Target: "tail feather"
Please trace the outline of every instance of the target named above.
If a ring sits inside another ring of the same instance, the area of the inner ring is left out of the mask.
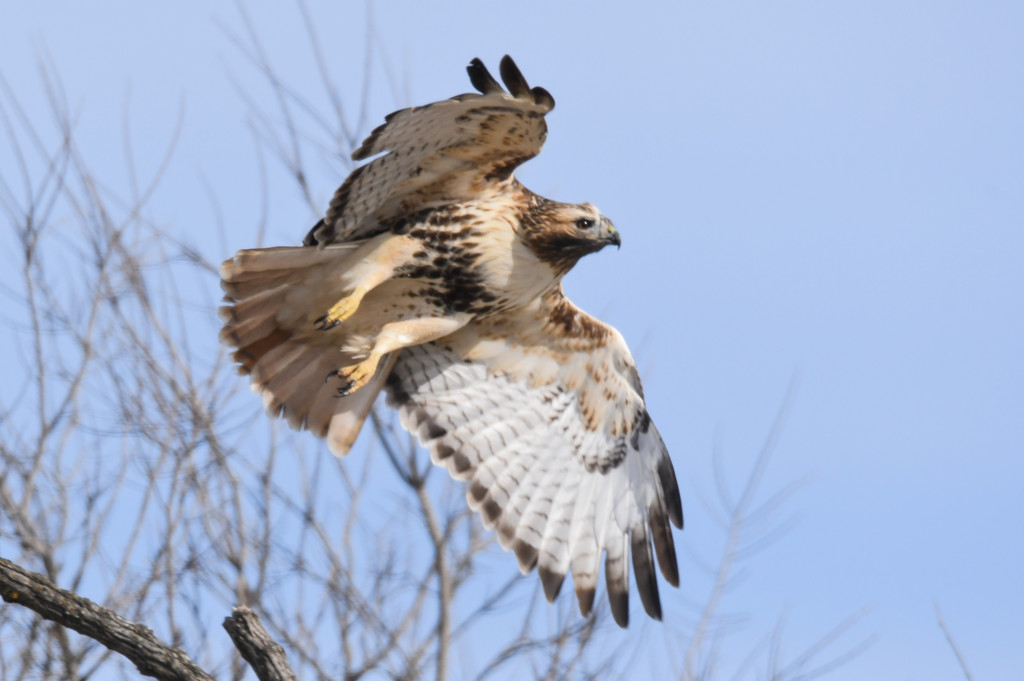
[[[220,340],[226,344],[239,348],[258,341],[272,333],[278,326],[272,315],[267,315],[254,316],[242,321],[231,321],[220,330]],[[225,311],[233,308],[220,308]]]
[[[277,379],[301,370],[303,366],[299,361],[307,350],[307,346],[294,342],[289,336],[287,340],[274,339],[275,334],[271,334],[266,340],[277,344],[267,350],[253,365],[250,370],[252,383],[258,385],[261,390],[266,389]]]
[[[256,249],[244,249],[237,252],[235,256],[222,264],[220,270],[222,280],[229,283],[263,278],[266,272],[295,270],[319,264],[337,262],[346,254],[358,248],[359,242],[342,243],[321,248],[299,247],[276,247]]]
[[[332,453],[343,455],[351,448],[394,362],[394,357],[383,362],[371,382],[348,397],[338,397],[336,385],[324,379],[332,372],[355,363],[353,357],[339,350],[343,339],[339,331],[318,332],[311,323],[321,312],[317,307],[342,292],[331,289],[340,286],[338,274],[350,266],[346,261],[358,244],[323,247],[284,247],[240,251],[220,267],[226,305],[218,311],[225,325],[220,333],[221,340],[234,349],[233,356],[241,373],[250,375],[253,390],[262,396],[265,409],[273,416],[285,418],[292,428],[305,428],[319,437],[326,437]]]
[[[289,359],[289,367],[295,367],[293,371],[277,371],[269,381],[260,385],[265,395],[272,395],[275,402],[274,416],[280,415],[287,419],[293,428],[300,428],[325,383],[325,376],[337,369],[338,361],[334,354],[321,348],[307,346],[303,354]]]
[[[332,417],[340,406],[343,411],[350,407],[357,396],[362,397],[364,392],[369,386],[344,398],[338,396],[337,386],[321,380],[314,392],[309,410],[305,417],[304,427],[318,437],[322,438],[326,437]]]
[[[249,320],[263,319],[269,317],[276,317],[285,301],[289,286],[285,284],[279,284],[269,288],[265,287],[249,296],[240,298],[228,296],[231,306],[220,308],[220,316],[232,329]]]
[[[235,300],[245,300],[257,295],[262,292],[271,290],[288,285],[294,274],[291,270],[264,272],[257,273],[258,278],[250,275],[248,278],[229,281],[222,279],[222,289],[226,295]]]
[[[291,340],[291,335],[286,331],[275,326],[267,335],[244,345],[239,345],[232,358],[240,364],[240,372],[246,374],[252,374],[259,363],[263,361],[266,355],[280,347],[285,343]],[[264,382],[258,376],[254,376],[253,381],[257,383]]]
[[[293,384],[299,380],[308,367],[308,363],[304,361],[308,356],[310,347],[289,341],[281,344],[266,353],[251,370],[251,382],[262,391],[271,393],[277,402],[284,403],[294,394],[296,388]]]
[[[338,409],[346,410],[351,407],[350,397],[342,398],[338,396],[336,386],[322,380],[311,382],[308,392],[305,394],[307,406],[301,408],[297,406],[295,413],[286,412],[285,416],[289,419],[289,423],[293,428],[300,427],[310,431],[317,437],[322,438],[326,437],[331,418]]]
[[[326,435],[328,447],[336,456],[344,456],[352,447],[372,407],[376,397],[380,392],[397,359],[398,353],[394,353],[383,362],[370,382],[358,391],[337,401],[345,403],[344,409],[336,409],[330,420]]]

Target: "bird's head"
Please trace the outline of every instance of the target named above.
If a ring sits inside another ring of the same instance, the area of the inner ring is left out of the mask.
[[[550,264],[561,273],[567,272],[583,256],[600,250],[608,245],[621,246],[621,238],[611,221],[599,212],[591,203],[569,204],[550,201],[541,201],[523,214],[520,220],[520,232],[524,240],[539,259]]]

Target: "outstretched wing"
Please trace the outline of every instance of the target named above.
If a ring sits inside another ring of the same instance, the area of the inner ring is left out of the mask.
[[[620,333],[579,311],[558,291],[507,317],[481,320],[440,341],[403,350],[386,385],[391,405],[399,408],[402,422],[430,451],[434,462],[445,466],[455,478],[469,482],[467,496],[470,506],[481,513],[486,526],[496,528],[501,546],[514,551],[524,574],[536,566],[549,602],[556,597],[569,570],[583,615],[592,609],[601,555],[605,553],[605,576],[612,613],[619,626],[628,624],[629,552],[643,605],[650,616],[660,620],[661,609],[654,563],[655,557],[667,582],[678,586],[678,570],[670,523],[682,528],[682,509],[673,467],[664,445],[645,408],[636,369]]]
[[[324,218],[307,236],[304,245],[322,245],[365,238],[394,227],[397,221],[432,207],[485,195],[490,186],[508,180],[515,167],[540,153],[547,131],[544,115],[554,107],[554,99],[544,88],[531,88],[511,58],[506,55],[501,61],[500,72],[508,93],[498,84],[478,58],[467,67],[471,82],[482,94],[463,94],[447,100],[393,112],[353,154],[353,160],[363,160],[378,154],[384,154],[353,171],[337,191]]]

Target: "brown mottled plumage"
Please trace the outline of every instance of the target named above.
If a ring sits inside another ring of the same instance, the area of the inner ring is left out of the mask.
[[[682,527],[682,511],[672,463],[646,409],[635,366],[621,334],[575,307],[564,295],[560,281],[582,256],[621,242],[613,224],[592,205],[558,203],[532,193],[511,176],[516,166],[538,154],[547,134],[545,117],[555,102],[543,88],[531,88],[507,55],[500,64],[507,93],[476,58],[468,68],[471,82],[480,92],[391,113],[353,154],[355,160],[377,157],[352,172],[336,193],[325,216],[307,235],[303,247],[242,250],[222,265],[224,341],[235,348],[234,357],[271,414],[326,438],[331,451],[342,456],[351,448],[378,393],[384,389],[404,424],[454,477],[468,482],[467,500],[515,557],[524,573],[537,566],[548,600],[554,600],[570,571],[582,613],[592,609],[602,553],[611,611],[621,627],[628,623],[628,554],[631,558],[644,608],[654,619],[662,617],[654,561],[670,584],[679,585],[671,525]]]

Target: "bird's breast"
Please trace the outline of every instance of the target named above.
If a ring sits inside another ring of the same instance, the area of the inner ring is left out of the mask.
[[[398,275],[422,281],[421,295],[450,312],[469,312],[482,317],[521,307],[533,301],[557,284],[559,278],[550,266],[540,261],[523,242],[506,216],[496,211],[481,210],[476,213],[455,215],[449,221],[435,220],[411,229],[408,235],[419,240],[422,246]]]

